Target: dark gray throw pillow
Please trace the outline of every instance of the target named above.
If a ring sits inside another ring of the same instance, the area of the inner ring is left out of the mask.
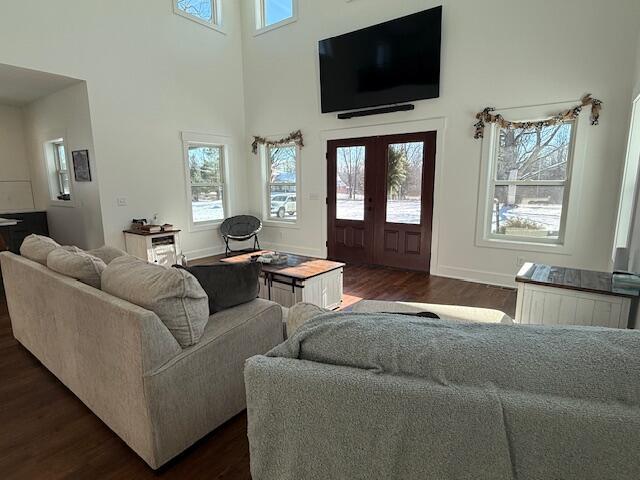
[[[174,267],[184,269],[191,273],[198,281],[208,296],[210,315],[232,307],[249,302],[257,298],[259,291],[259,276],[263,265],[256,263],[221,264],[186,267],[174,264]]]

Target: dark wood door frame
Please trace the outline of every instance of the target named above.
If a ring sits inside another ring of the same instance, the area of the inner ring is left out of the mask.
[[[435,173],[436,139],[436,130],[428,132],[359,138],[327,141],[327,158],[328,162],[327,175],[327,215],[328,223],[327,238],[328,258],[358,264],[373,264],[426,272],[430,270]],[[410,142],[422,142],[424,146],[423,151],[423,166],[421,184],[422,201],[420,225],[386,222],[388,150],[389,145]],[[366,150],[365,185],[365,221],[336,220],[336,201],[337,147],[364,146]]]

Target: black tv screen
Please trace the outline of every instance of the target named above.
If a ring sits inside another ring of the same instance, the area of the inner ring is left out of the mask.
[[[322,113],[359,109],[439,97],[442,6],[424,11],[347,34],[319,41]]]

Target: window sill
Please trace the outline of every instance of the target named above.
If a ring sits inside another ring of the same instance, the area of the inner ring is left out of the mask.
[[[180,16],[200,25],[207,27],[220,33],[226,35],[227,33],[225,29],[220,25],[213,23],[208,22],[188,14],[174,7],[174,13],[179,16]]]
[[[274,228],[286,228],[299,230],[300,228],[299,223],[298,225],[298,220],[290,220],[292,221],[280,220],[282,221],[268,219],[270,220],[263,220],[263,227]]]
[[[75,208],[75,204],[73,200],[67,200],[69,201],[61,200],[50,200],[49,204],[50,204],[51,207],[60,207],[71,208]]]
[[[191,223],[189,228],[189,232],[191,233],[207,231],[218,230],[223,222],[221,221],[217,222],[203,223]]]
[[[545,243],[532,242],[519,240],[513,240],[490,238],[481,238],[476,240],[476,246],[484,248],[490,248],[514,250],[544,253],[550,253],[562,255],[569,255],[572,253],[566,244]]]
[[[297,21],[297,15],[268,26],[258,28],[254,32],[254,37],[258,36],[263,34],[293,23]]]

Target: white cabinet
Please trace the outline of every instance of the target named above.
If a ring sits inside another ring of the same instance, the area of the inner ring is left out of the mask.
[[[516,322],[523,324],[568,325],[599,326],[613,328],[627,328],[632,299],[625,297],[599,294],[595,293],[570,290],[565,288],[556,288],[526,283],[519,283],[516,310]]]
[[[338,308],[342,304],[343,290],[343,269],[339,268],[307,279],[302,280],[276,274],[263,275],[260,280],[260,297],[271,300],[287,308],[301,302],[310,303],[331,310]]]
[[[179,230],[154,233],[150,233],[130,231],[124,231],[126,249],[128,253],[149,262],[169,267],[180,262],[182,254],[180,243]]]

